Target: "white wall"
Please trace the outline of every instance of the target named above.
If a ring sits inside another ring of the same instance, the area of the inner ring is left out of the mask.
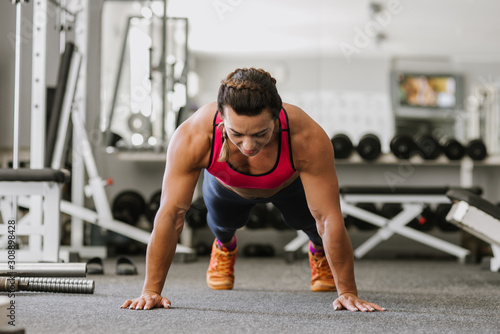
[[[201,91],[197,100],[200,105],[216,100],[220,80],[235,69],[241,67],[260,67],[270,72],[277,80],[278,89],[283,101],[299,106],[321,125],[330,137],[339,132],[348,134],[355,144],[364,133],[374,133],[380,137],[387,153],[390,139],[394,133],[394,126],[389,97],[389,61],[384,59],[362,59],[348,64],[344,58],[321,56],[309,58],[297,58],[291,55],[290,59],[280,60],[265,58],[248,58],[239,59],[220,57],[197,57],[196,69],[201,79]]]

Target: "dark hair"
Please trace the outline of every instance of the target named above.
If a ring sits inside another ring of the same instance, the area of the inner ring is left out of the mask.
[[[266,108],[270,108],[273,119],[278,119],[282,106],[282,100],[278,93],[276,86],[276,80],[267,72],[262,69],[248,68],[235,69],[236,70],[228,75],[221,83],[218,93],[217,104],[218,102],[218,109],[223,115],[223,106],[229,106],[239,115],[253,116],[258,115]]]

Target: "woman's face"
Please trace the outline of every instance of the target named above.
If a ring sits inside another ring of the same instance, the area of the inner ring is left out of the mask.
[[[259,115],[253,116],[245,116],[236,114],[232,108],[228,106],[224,106],[224,114],[223,119],[228,139],[237,147],[243,155],[250,157],[254,156],[260,152],[262,148],[270,142],[274,131],[276,122],[272,117],[270,110],[264,109]]]

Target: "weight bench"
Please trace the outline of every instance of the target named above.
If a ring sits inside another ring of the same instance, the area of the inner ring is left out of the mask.
[[[353,251],[356,258],[361,258],[380,243],[388,239],[395,234],[399,234],[408,238],[455,256],[463,263],[471,251],[433,236],[416,230],[406,225],[421,214],[428,204],[451,204],[446,194],[450,187],[354,187],[350,186],[340,188],[340,199],[343,216],[349,215],[355,217],[379,227],[378,231],[361,245]],[[357,207],[356,203],[401,203],[402,211],[390,219]],[[309,241],[304,232],[299,231],[298,236],[284,247],[288,260],[292,259],[295,252]],[[479,188],[469,189],[476,193],[482,192]]]
[[[18,243],[17,236],[28,236],[28,249],[20,249],[15,251],[16,262],[58,262],[59,258],[60,230],[60,201],[61,185],[70,179],[67,171],[47,169],[0,169],[0,211],[3,221],[0,225],[0,256],[1,262],[7,262],[8,252],[6,248],[9,235],[14,234]],[[42,196],[41,216],[28,213],[13,225],[15,230],[9,229],[8,221],[17,215],[13,212],[11,196]]]
[[[456,225],[467,232],[491,244],[493,256],[489,261],[489,269],[494,272],[500,271],[500,207],[496,206],[492,203],[480,197],[475,194],[465,190],[450,190],[445,194],[454,202],[445,220]]]

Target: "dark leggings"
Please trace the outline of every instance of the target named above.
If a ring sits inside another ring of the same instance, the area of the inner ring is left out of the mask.
[[[257,204],[262,203],[272,203],[281,211],[284,222],[291,228],[304,231],[312,242],[317,245],[322,245],[322,240],[318,233],[315,220],[309,210],[301,180],[298,178],[286,188],[269,198],[249,199],[242,197],[226,188],[219,183],[216,178],[205,170],[203,184],[203,198],[208,210],[207,221],[210,228],[218,240],[222,242],[229,242],[235,234],[236,230],[242,227],[248,222],[252,208]]]

